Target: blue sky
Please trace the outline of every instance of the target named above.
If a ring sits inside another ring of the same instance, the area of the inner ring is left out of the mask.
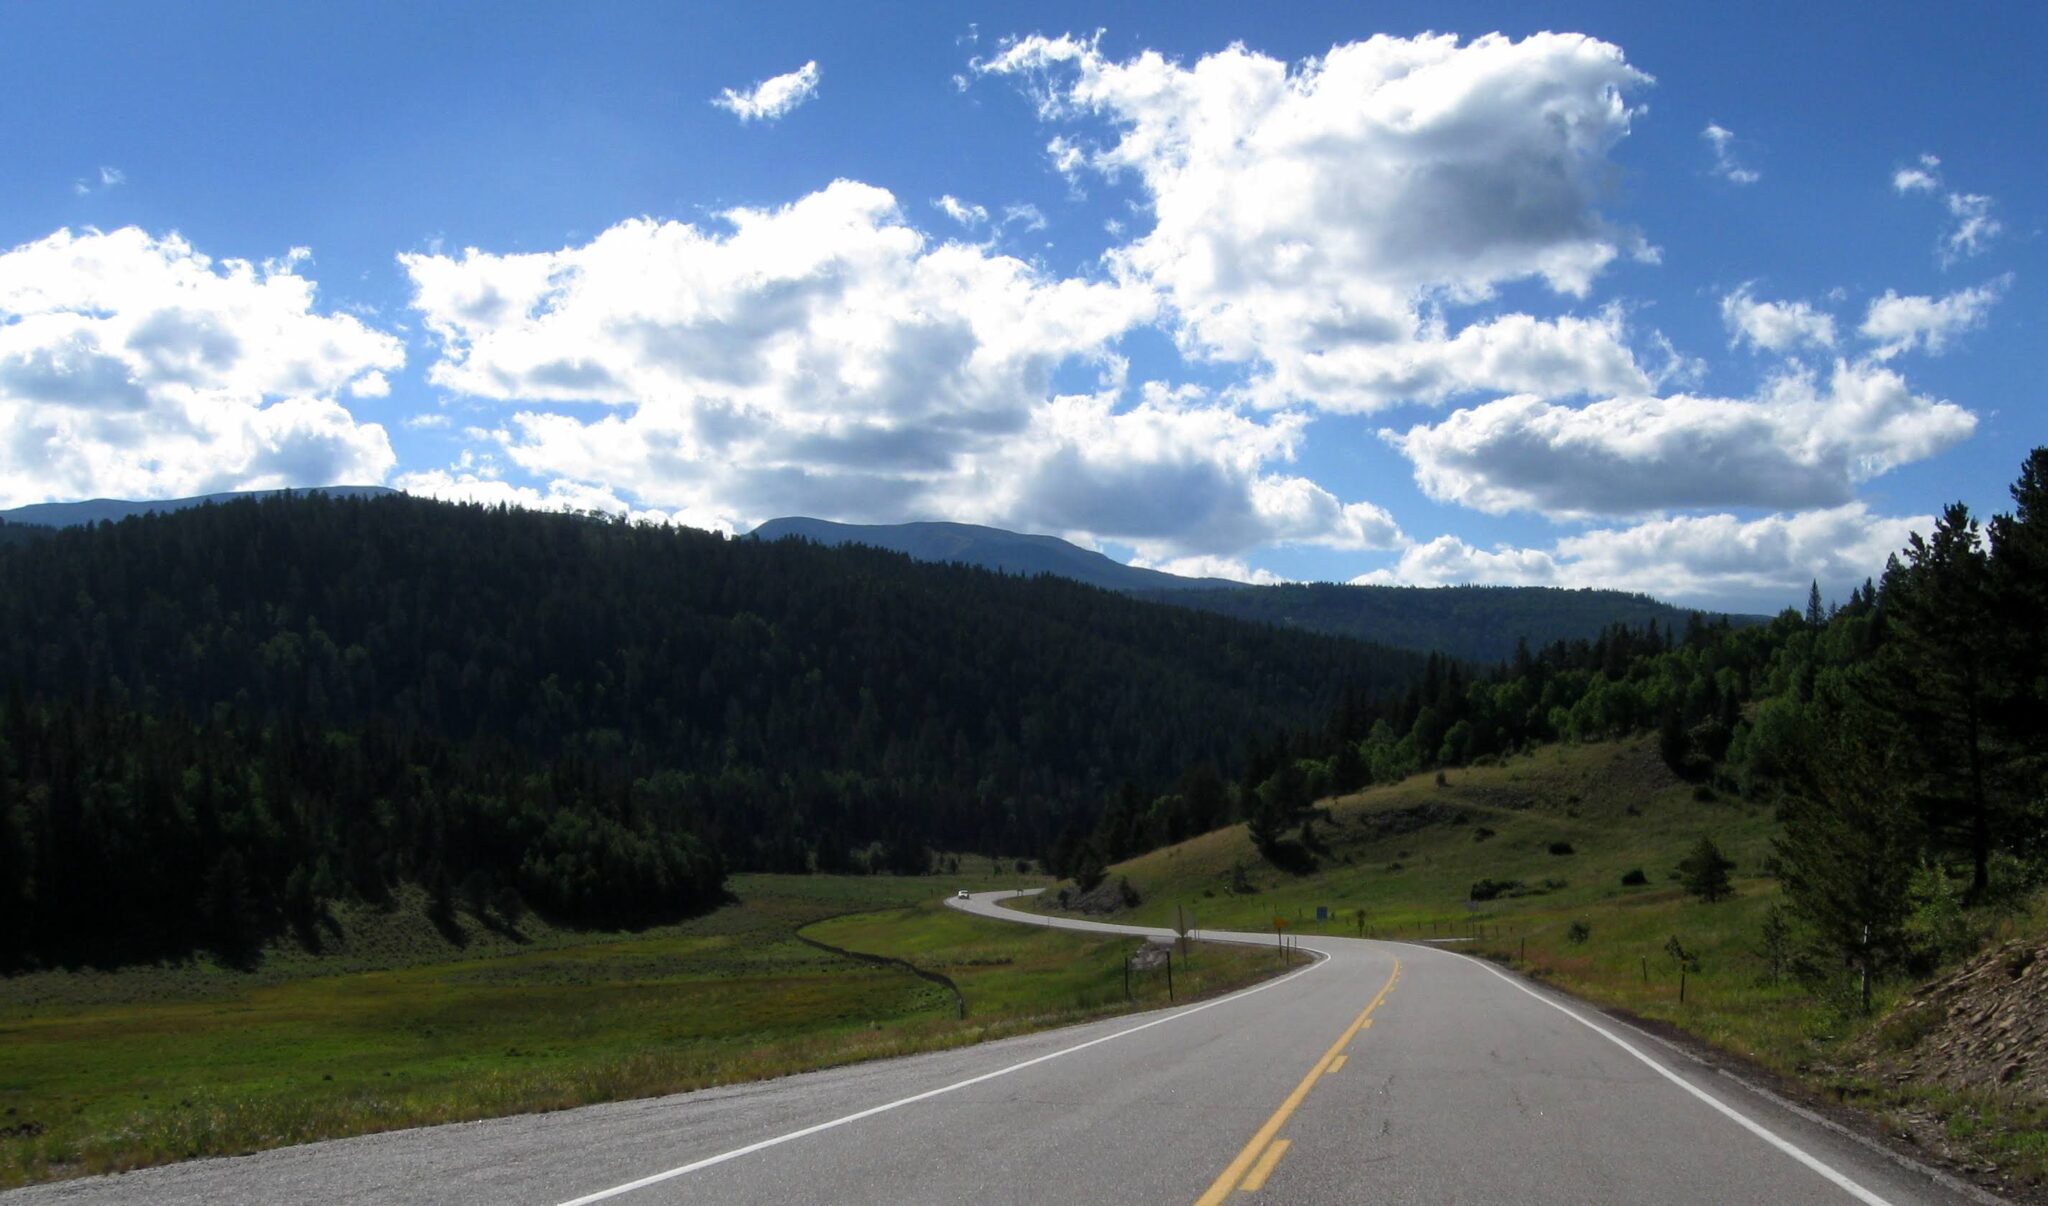
[[[735,530],[790,512],[867,523],[942,517],[1059,534],[1153,566],[1253,578],[1621,586],[1691,603],[1765,610],[1799,600],[1812,577],[1838,598],[1950,499],[1989,515],[2040,433],[2032,352],[2041,314],[2042,76],[2026,58],[2048,30],[2040,7],[1720,6],[1696,16],[1658,5],[754,6],[711,14],[670,6],[274,6],[81,6],[13,6],[0,23],[0,409],[0,504],[376,480],[424,493],[625,512]]]

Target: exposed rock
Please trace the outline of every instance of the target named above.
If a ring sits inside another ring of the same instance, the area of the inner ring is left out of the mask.
[[[2048,942],[2036,938],[2012,941],[1979,956],[1900,1003],[1852,1052],[1866,1071],[1883,1077],[1939,1083],[1954,1088],[2002,1087],[2048,1102],[2048,971]]]

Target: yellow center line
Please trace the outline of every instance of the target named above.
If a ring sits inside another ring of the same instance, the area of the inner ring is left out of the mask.
[[[1268,1147],[1240,1187],[1242,1192],[1255,1192],[1261,1189],[1279,1161],[1291,1145],[1291,1141],[1284,1139],[1276,1139]]]
[[[1272,1146],[1278,1146],[1283,1153],[1285,1141],[1274,1145],[1276,1135],[1300,1105],[1310,1090],[1359,1031],[1368,1026],[1370,1016],[1392,990],[1400,974],[1401,962],[1397,959],[1386,983],[1300,1082],[1200,1198],[1195,1206],[1219,1206],[1242,1181],[1247,1191],[1258,1188],[1280,1156],[1276,1152],[1265,1162],[1258,1158]],[[1264,1171],[1256,1173],[1257,1185],[1246,1178],[1256,1161]]]

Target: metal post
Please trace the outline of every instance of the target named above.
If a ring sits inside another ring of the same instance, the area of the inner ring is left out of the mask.
[[[1173,978],[1173,962],[1171,956],[1171,951],[1169,948],[1169,956],[1166,962],[1167,980],[1169,992],[1169,1002],[1172,1003],[1175,998]]]
[[[1647,969],[1647,956],[1641,956],[1642,978],[1643,982],[1647,983],[1649,979]]]

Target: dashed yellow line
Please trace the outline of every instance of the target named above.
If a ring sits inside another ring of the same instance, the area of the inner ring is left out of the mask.
[[[1401,962],[1397,959],[1386,983],[1300,1082],[1200,1198],[1195,1206],[1219,1206],[1235,1189],[1250,1192],[1260,1189],[1291,1142],[1276,1139],[1277,1134],[1300,1105],[1316,1082],[1344,1060],[1343,1049],[1362,1030],[1370,1025],[1370,1016],[1392,990],[1400,974]]]
[[[1326,1070],[1325,1075],[1333,1074],[1341,1069],[1349,1056],[1341,1054],[1334,1059]]]

